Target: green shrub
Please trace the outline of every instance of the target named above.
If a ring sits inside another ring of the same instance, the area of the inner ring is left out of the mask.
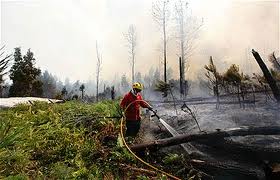
[[[122,151],[121,148],[114,148],[110,150],[103,143],[104,136],[109,135],[117,137],[119,133],[119,123],[116,119],[104,118],[99,118],[105,116],[117,116],[119,112],[118,106],[118,102],[110,101],[100,102],[96,104],[84,104],[76,101],[74,102],[68,102],[64,104],[50,104],[37,102],[33,106],[21,104],[14,108],[0,110],[0,178],[17,179],[24,179],[27,177],[35,179],[41,179],[48,178],[61,179],[76,178],[80,179],[93,178],[100,178],[109,171],[114,172],[113,168],[118,168],[116,161],[125,160],[126,156],[121,158],[116,158],[117,151]],[[117,141],[113,143],[117,146]]]

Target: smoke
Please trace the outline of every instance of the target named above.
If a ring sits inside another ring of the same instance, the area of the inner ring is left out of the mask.
[[[136,71],[141,73],[143,77],[151,67],[160,68],[161,74],[163,68],[161,52],[161,32],[152,18],[152,1],[148,0],[116,0],[98,0],[94,1],[86,0],[62,0],[58,1],[50,0],[37,0],[35,5],[28,5],[24,6],[6,1],[2,1],[2,44],[6,44],[11,53],[14,47],[21,46],[24,52],[29,48],[34,51],[38,66],[43,70],[47,70],[62,79],[68,77],[73,81],[79,79],[84,81],[96,75],[96,62],[95,41],[98,40],[103,61],[101,75],[101,80],[113,82],[116,74],[125,74],[130,78],[130,69],[129,56],[123,33],[127,31],[130,24],[135,24],[138,42],[136,49]],[[188,60],[190,69],[185,76],[189,79],[203,78],[203,66],[209,62],[209,56],[212,56],[221,71],[232,63],[239,64],[244,71],[250,73],[259,70],[249,50],[253,48],[259,52],[265,60],[272,51],[279,53],[279,1],[241,1],[233,0],[229,1],[219,0],[207,1],[189,0],[189,7],[191,14],[199,19],[203,18],[204,22],[195,42],[196,49]],[[174,34],[176,30],[174,23],[174,17],[171,13],[168,25],[168,37],[167,66],[173,69],[173,77],[177,79],[179,74],[178,61],[178,48]],[[174,4],[170,2],[170,9],[174,8]]]
[[[227,9],[221,17],[217,17],[217,22],[206,23],[200,38],[199,41],[199,49],[196,55],[190,60],[193,68],[190,73],[195,77],[197,70],[201,68],[201,64],[207,64],[209,60],[209,56],[213,56],[214,60],[221,71],[233,63],[239,64],[242,70],[246,73],[259,72],[259,69],[251,53],[251,49],[255,49],[262,55],[263,59],[267,60],[267,56],[274,51],[279,52],[279,1],[232,1],[227,7]]]

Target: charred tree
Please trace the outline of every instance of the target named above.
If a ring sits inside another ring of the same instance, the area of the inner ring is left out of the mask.
[[[132,24],[131,24],[128,29],[128,32],[125,34],[124,35],[126,42],[127,40],[127,45],[131,63],[131,69],[132,77],[131,75],[132,83],[136,82],[135,81],[135,60],[136,52],[137,40],[136,27]]]
[[[278,103],[280,103],[280,91],[276,83],[275,79],[274,79],[269,71],[269,70],[263,61],[258,52],[253,49],[252,48],[252,53],[254,57],[259,65],[264,75],[264,76],[268,83],[272,91],[274,96]]]
[[[192,54],[195,49],[195,41],[198,36],[199,31],[202,26],[203,22],[203,20],[200,22],[196,17],[191,15],[191,10],[188,6],[188,1],[186,0],[176,0],[174,6],[175,4],[174,12],[176,24],[177,34],[176,32],[176,37],[178,45],[178,53],[181,58],[182,74],[182,81],[184,84],[183,92],[184,98],[185,98],[187,94],[186,91],[186,74],[189,68],[189,66],[187,62],[187,60]]]
[[[169,1],[167,0],[157,0],[154,4],[153,2],[152,10],[152,14],[154,19],[158,24],[162,31],[163,39],[163,52],[164,70],[164,82],[167,83],[167,28],[169,16],[169,9],[168,5]]]
[[[180,93],[183,98],[184,94],[184,89],[183,85],[184,79],[183,74],[182,59],[183,58],[179,57],[179,63],[180,77]]]
[[[102,58],[100,53],[99,50],[97,40],[96,42],[96,50],[97,60],[96,75],[96,100],[98,103],[99,99],[99,88],[100,74],[101,70]]]

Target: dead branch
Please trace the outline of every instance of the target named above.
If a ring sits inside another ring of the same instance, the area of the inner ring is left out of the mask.
[[[142,173],[143,174],[148,174],[153,176],[157,176],[159,174],[155,171],[154,171],[142,168],[134,167],[129,165],[123,164],[118,164],[122,167],[123,167],[124,170],[130,170]]]

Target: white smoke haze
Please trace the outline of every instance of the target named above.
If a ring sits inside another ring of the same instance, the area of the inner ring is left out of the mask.
[[[275,1],[232,1],[227,7],[226,11],[216,17],[217,23],[205,24],[199,40],[200,44],[198,52],[191,59],[193,67],[191,70],[196,75],[196,66],[198,70],[201,66],[201,63],[206,64],[209,60],[209,56],[212,55],[214,60],[221,70],[233,63],[239,64],[245,73],[251,73],[255,71],[260,71],[251,53],[251,49],[257,50],[266,61],[268,54],[274,51],[279,54],[279,2]],[[200,62],[193,62],[198,61]]]
[[[123,36],[131,23],[135,25],[138,37],[138,42],[136,52],[136,72],[141,72],[143,77],[151,67],[164,69],[161,60],[161,32],[152,17],[152,0],[146,0],[60,0],[1,0],[1,44],[6,44],[6,50],[12,54],[14,47],[21,47],[24,54],[29,47],[34,52],[37,64],[42,70],[46,70],[58,76],[62,81],[68,76],[72,82],[76,80],[87,81],[91,80],[95,81],[96,61],[95,42],[98,41],[103,59],[101,77],[102,81],[114,82],[117,76],[121,77],[124,73],[129,79],[131,75],[128,50],[125,46],[126,42]],[[237,0],[189,0],[189,9],[193,16],[203,20],[203,24],[195,42],[196,48],[192,55],[188,60],[190,67],[186,77],[192,79],[203,76],[203,66],[208,63],[210,55],[216,63],[221,70],[233,63],[239,64],[244,72],[249,73],[259,70],[250,52],[252,48],[259,51],[264,60],[274,50],[279,55],[279,1]],[[168,31],[169,39],[167,53],[168,67],[173,68],[173,77],[178,79],[178,52],[174,35],[175,30],[174,14],[171,12]],[[174,7],[173,0],[170,4],[171,11]]]

